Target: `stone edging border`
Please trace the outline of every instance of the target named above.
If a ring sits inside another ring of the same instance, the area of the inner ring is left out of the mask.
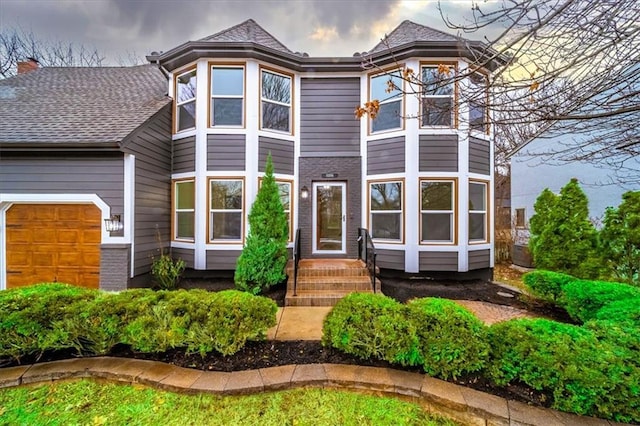
[[[578,425],[582,426],[599,425],[611,426],[619,423],[591,417],[585,417],[527,405],[423,375],[391,369],[351,365],[329,364],[290,365],[235,372],[211,372],[184,368],[161,362],[113,357],[93,357],[58,361],[0,369],[0,389],[29,384],[76,378],[93,378],[148,385],[160,389],[185,393],[246,394],[303,387],[320,387],[391,394],[419,403],[428,410],[444,414],[464,423],[474,425]]]

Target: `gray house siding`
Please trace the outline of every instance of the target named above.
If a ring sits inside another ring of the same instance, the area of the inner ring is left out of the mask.
[[[195,171],[195,136],[191,136],[186,138],[173,141],[173,163],[172,168],[174,173],[191,172]]]
[[[115,153],[36,152],[22,153],[2,152],[0,159],[0,193],[21,193],[76,194],[95,193],[110,206],[112,214],[123,214],[124,204],[123,184],[124,180],[124,163],[123,154],[119,152]]]
[[[161,245],[165,247],[169,245],[170,237],[171,203],[171,109],[168,105],[154,116],[146,123],[128,137],[123,143],[125,152],[129,152],[135,155],[135,213],[134,254],[134,276],[149,272],[153,256],[157,256],[159,248],[158,232],[161,240]]]
[[[282,140],[266,137],[259,137],[259,171],[264,172],[268,154],[271,153],[275,173],[294,175],[294,143],[291,141]]]
[[[388,269],[399,270],[403,271],[405,268],[405,254],[404,250],[398,250],[376,249],[377,256],[376,257],[376,267]]]
[[[401,135],[400,137],[371,141],[367,142],[367,174],[402,173],[405,171],[405,138]]]
[[[487,250],[470,251],[468,254],[468,260],[469,270],[488,268],[490,267],[490,250],[486,249]]]
[[[419,171],[424,172],[458,172],[458,135],[419,135]]]
[[[241,171],[245,170],[246,145],[246,135],[210,135],[207,136],[207,171]]]
[[[434,252],[430,251],[428,252],[419,252],[419,267],[420,271],[458,271],[458,252]]]
[[[302,78],[301,83],[301,155],[311,155],[315,153],[320,156],[360,155],[360,121],[354,118],[354,107],[360,103],[360,78],[324,78],[320,79]]]
[[[177,259],[181,259],[185,261],[187,268],[194,268],[194,257],[195,259],[194,249],[175,248],[175,247],[171,249],[172,258]]]
[[[469,143],[469,172],[490,175],[490,142],[482,140],[477,138],[471,137]]]
[[[218,270],[235,270],[237,260],[241,253],[241,250],[210,250],[206,252],[206,265],[207,269]]]

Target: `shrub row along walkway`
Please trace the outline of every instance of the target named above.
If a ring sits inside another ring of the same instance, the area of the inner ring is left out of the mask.
[[[438,412],[470,425],[597,425],[610,426],[616,423],[589,417],[583,417],[546,409],[537,408],[419,374],[383,368],[330,364],[292,365],[236,372],[210,372],[183,368],[159,362],[109,357],[94,357],[68,360],[0,369],[0,388],[75,378],[87,378],[106,379],[131,384],[135,383],[147,385],[166,390],[190,393],[243,394],[303,387],[320,387],[356,390],[397,395],[419,403],[428,410]]]

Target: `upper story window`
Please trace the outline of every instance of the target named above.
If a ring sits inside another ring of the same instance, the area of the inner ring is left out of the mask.
[[[453,127],[454,105],[455,84],[453,80],[455,69],[453,66],[445,65],[428,65],[421,68],[422,79],[421,126],[438,126]]]
[[[518,228],[524,228],[526,227],[525,216],[525,209],[523,208],[518,208],[516,209],[515,210],[515,227]]]
[[[261,129],[272,130],[291,133],[292,127],[292,77],[290,76],[262,69],[261,74]]]
[[[470,75],[469,80],[470,84],[469,105],[469,125],[470,129],[488,133],[489,132],[488,101],[488,80],[487,76],[481,73],[475,73]]]
[[[377,181],[369,183],[369,225],[371,232],[372,238],[377,241],[402,242],[403,236],[403,185],[402,181],[391,181],[381,182]]]
[[[195,207],[195,180],[182,180],[174,182],[174,206],[173,239],[183,241],[194,241]]]
[[[403,80],[398,70],[394,72],[376,75],[370,77],[370,100],[379,100],[379,108],[375,117],[371,119],[371,133],[397,129],[402,129],[403,117]]]
[[[244,72],[244,68],[239,66],[217,66],[215,65],[211,67],[211,99],[210,122],[210,127],[223,126],[242,126],[244,119],[244,90],[245,85]]]
[[[455,243],[454,229],[455,213],[454,209],[455,197],[455,181],[451,180],[423,180],[421,183],[421,219],[420,223],[421,231],[421,242],[428,243]]]
[[[469,182],[469,242],[484,242],[488,241],[487,225],[488,221],[487,210],[487,190],[488,184],[485,182],[477,182]]]
[[[192,69],[176,76],[175,81],[175,131],[177,132],[190,129],[195,128],[196,116],[196,70]]]

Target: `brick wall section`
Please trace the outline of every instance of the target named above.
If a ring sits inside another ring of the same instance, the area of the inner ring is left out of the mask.
[[[357,258],[357,230],[361,225],[361,213],[362,209],[361,196],[362,181],[361,176],[361,156],[352,157],[300,157],[299,162],[299,188],[306,186],[309,190],[309,197],[305,199],[299,199],[298,213],[298,225],[301,230],[301,249],[303,258],[320,257],[332,257],[328,255],[312,255],[312,200],[313,183],[326,181],[337,182],[347,182],[347,215],[346,258]],[[321,177],[323,173],[337,173],[339,177],[330,179]],[[345,257],[345,255],[333,255],[333,257]]]
[[[116,291],[127,290],[129,283],[129,277],[128,272],[131,259],[131,244],[101,244],[101,250],[100,273],[100,289],[108,291]]]

